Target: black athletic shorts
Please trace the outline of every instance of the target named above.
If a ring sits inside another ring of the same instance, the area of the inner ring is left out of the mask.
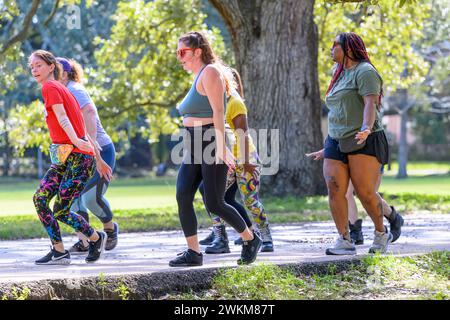
[[[386,136],[383,130],[374,132],[367,137],[366,144],[362,149],[348,153],[342,153],[339,148],[339,144],[337,140],[333,139],[328,135],[326,139],[324,145],[324,158],[336,160],[341,161],[346,164],[348,163],[348,155],[363,154],[376,157],[378,161],[383,165],[387,164],[389,161],[389,147]]]

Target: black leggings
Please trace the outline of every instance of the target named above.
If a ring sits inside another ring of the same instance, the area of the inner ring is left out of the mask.
[[[241,216],[244,220],[246,224],[249,228],[253,225],[245,209],[240,203],[236,201],[235,197],[238,189],[237,182],[236,180],[226,191],[224,199],[226,203],[230,205],[238,211]],[[206,203],[204,196],[204,188],[203,181],[200,185],[199,190],[202,195],[203,199],[203,202]],[[215,214],[208,211],[209,214]],[[218,218],[214,219],[215,220]]]
[[[209,212],[213,212],[223,219],[239,233],[244,232],[247,226],[244,220],[236,210],[231,206],[225,203],[224,198],[228,168],[226,164],[221,164],[211,163],[211,159],[205,159],[203,153],[211,151],[209,155],[212,160],[215,156],[215,147],[211,149],[205,150],[212,142],[215,145],[214,133],[209,141],[205,141],[203,137],[208,135],[207,130],[214,130],[212,125],[196,127],[197,133],[194,134],[194,128],[186,128],[185,134],[183,139],[186,156],[182,163],[177,178],[176,193],[180,222],[186,238],[197,234],[197,221],[193,205],[195,194],[203,179],[205,206]],[[198,150],[195,150],[194,144],[198,144]]]

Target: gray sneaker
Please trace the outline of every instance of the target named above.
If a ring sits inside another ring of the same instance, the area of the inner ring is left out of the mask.
[[[377,253],[375,252],[385,253],[388,247],[388,246],[392,241],[393,237],[392,233],[388,232],[388,231],[385,225],[385,232],[378,232],[376,229],[374,232],[374,240],[372,245],[369,250],[369,253]]]
[[[351,241],[344,239],[342,235],[340,235],[333,247],[327,248],[326,250],[326,254],[329,255],[355,255],[356,253],[356,248],[354,244]]]
[[[107,235],[107,239],[105,247],[105,250],[108,251],[112,250],[116,247],[118,242],[119,226],[116,222],[113,223],[114,229],[112,230],[104,230],[104,231]]]
[[[87,256],[89,249],[89,245],[85,246],[84,245],[82,240],[80,240],[74,244],[69,250],[69,253],[72,255],[81,255],[86,254]]]

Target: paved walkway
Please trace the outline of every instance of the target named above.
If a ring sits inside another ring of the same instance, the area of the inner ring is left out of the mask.
[[[49,239],[38,239],[18,241],[0,241],[0,283],[17,282],[50,279],[58,279],[97,276],[101,273],[108,275],[117,275],[151,273],[163,271],[175,272],[181,268],[172,268],[168,267],[168,261],[185,249],[185,242],[181,231],[168,231],[164,232],[134,233],[121,233],[119,244],[115,250],[106,253],[103,259],[94,264],[86,264],[83,257],[78,256],[72,257],[72,263],[68,266],[38,266],[34,264],[34,260],[46,254],[49,249]],[[349,257],[326,256],[324,253],[326,248],[333,243],[336,236],[334,222],[313,222],[274,226],[272,227],[275,249],[274,253],[259,253],[256,263],[261,262],[281,264],[290,263],[341,260]],[[428,214],[415,214],[406,216],[402,235],[397,242],[389,246],[389,252],[398,255],[425,253],[434,250],[450,250],[450,215]],[[235,266],[240,254],[240,247],[235,245],[230,242],[231,253],[218,255],[204,255],[204,266],[195,268],[205,268],[229,266]],[[368,219],[363,222],[363,232],[365,236],[365,244],[357,247],[358,255],[366,255],[373,240],[373,225]],[[64,237],[64,243],[68,247],[75,242],[75,237]],[[206,236],[210,231],[205,229],[199,232],[200,239]],[[232,229],[228,229],[230,239],[236,239],[236,234]]]

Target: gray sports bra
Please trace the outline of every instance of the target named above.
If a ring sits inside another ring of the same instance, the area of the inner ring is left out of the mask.
[[[213,111],[207,96],[203,96],[197,91],[196,86],[198,79],[200,75],[203,71],[206,66],[201,69],[189,91],[180,104],[177,108],[180,114],[185,118],[189,117],[206,118],[213,118]],[[226,94],[224,91],[224,108],[226,108]]]

